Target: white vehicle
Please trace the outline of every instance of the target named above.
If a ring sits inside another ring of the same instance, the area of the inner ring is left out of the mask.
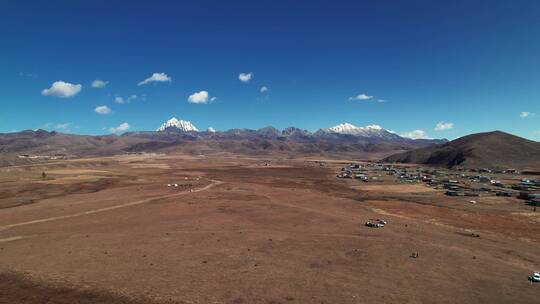
[[[381,228],[385,226],[386,222],[387,221],[376,219],[378,220],[369,219],[365,224],[366,226],[374,228]]]
[[[532,276],[530,278],[531,281],[534,282],[540,282],[540,272],[536,271],[537,272],[533,272]]]

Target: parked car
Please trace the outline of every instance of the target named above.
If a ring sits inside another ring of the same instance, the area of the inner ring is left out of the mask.
[[[540,282],[540,272],[536,271],[538,272],[533,272],[532,276],[529,277],[529,280],[532,282]]]
[[[368,227],[377,228],[381,228],[385,226],[386,222],[386,221],[378,219],[376,220],[370,219],[364,224]]]

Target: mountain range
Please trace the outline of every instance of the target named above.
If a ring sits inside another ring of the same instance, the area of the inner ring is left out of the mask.
[[[206,137],[206,133],[235,135],[239,137],[253,135],[272,138],[292,138],[296,140],[300,139],[319,138],[334,138],[339,137],[344,138],[381,139],[401,141],[411,141],[412,139],[400,136],[393,132],[387,130],[378,125],[371,125],[364,127],[359,127],[349,123],[343,123],[332,127],[319,129],[315,132],[312,132],[294,127],[289,127],[283,130],[279,130],[270,126],[256,130],[246,129],[233,129],[226,131],[220,132],[210,128],[205,132],[200,132],[191,121],[179,120],[173,117],[161,125],[155,132],[179,133],[177,132],[189,133],[196,137]],[[425,142],[432,142],[436,143],[445,142],[448,140],[443,139],[441,140],[417,140],[418,143]],[[128,135],[141,134],[141,132],[133,132]]]
[[[254,155],[278,153],[285,157],[296,156],[334,156],[356,158],[378,158],[396,153],[447,142],[446,140],[412,139],[402,137],[379,126],[359,127],[346,123],[312,132],[294,127],[290,127],[280,130],[270,126],[256,130],[246,129],[232,129],[224,131],[217,131],[211,128],[201,132],[192,122],[171,118],[154,131],[145,131],[127,132],[121,135],[106,135],[94,136],[67,134],[42,130],[28,130],[19,132],[0,134],[0,151],[3,156],[0,160],[0,164],[7,165],[26,161],[19,155],[62,155],[72,157],[110,155],[129,152],[175,152],[199,154],[212,153],[232,153]]]

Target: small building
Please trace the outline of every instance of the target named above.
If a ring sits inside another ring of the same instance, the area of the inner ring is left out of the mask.
[[[531,193],[522,191],[521,193],[520,191],[518,198],[523,199],[540,199],[540,193]]]
[[[496,191],[496,196],[511,197],[513,196],[513,193],[512,192],[504,191],[498,191],[497,193]]]
[[[536,207],[540,206],[540,199],[536,198],[529,200],[527,202],[528,205]]]

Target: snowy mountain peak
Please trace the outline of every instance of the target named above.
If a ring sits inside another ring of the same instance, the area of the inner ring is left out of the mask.
[[[386,130],[378,125],[369,125],[365,127],[359,127],[349,123],[343,123],[323,130],[330,133],[346,134],[365,137],[376,137],[380,138],[397,137],[393,133]]]
[[[198,129],[189,121],[179,120],[174,117],[165,122],[156,130],[159,131],[163,131],[169,128],[176,128],[182,131],[186,132],[193,131],[198,132]]]
[[[348,123],[344,123],[328,128],[329,131],[336,133],[349,134],[353,134],[357,132],[360,128],[352,124]]]
[[[384,130],[381,126],[377,125],[369,125],[365,127],[359,127],[349,123],[344,123],[337,125],[328,129],[329,130],[336,133],[349,134],[363,133],[363,131],[382,131]]]

